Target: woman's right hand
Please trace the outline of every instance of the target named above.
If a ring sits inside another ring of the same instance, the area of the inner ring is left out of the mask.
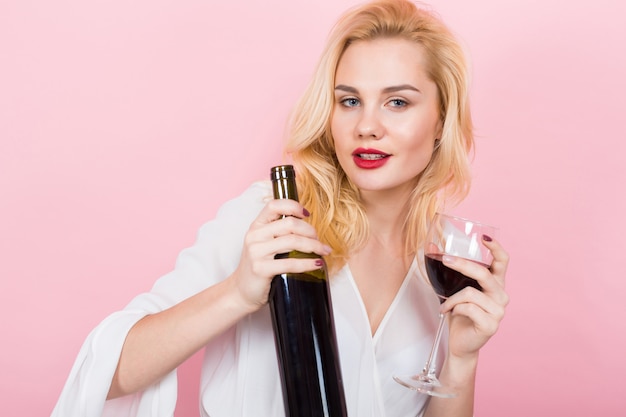
[[[318,241],[315,229],[303,219],[309,216],[308,212],[299,202],[288,199],[275,199],[268,202],[251,225],[245,237],[241,258],[238,267],[230,277],[246,307],[252,312],[257,310],[267,302],[271,283],[273,277],[282,273],[300,273],[319,269],[322,264],[321,258],[291,258],[275,259],[275,255],[295,250],[305,253],[315,253],[321,256],[329,255],[332,249]]]
[[[107,398],[114,398],[143,390],[169,373],[212,339],[230,327],[245,315],[257,310],[267,302],[271,280],[276,275],[287,272],[297,273],[320,269],[319,259],[274,259],[274,255],[295,250],[307,253],[315,253],[321,256],[329,254],[331,249],[319,242],[313,227],[304,220],[308,214],[298,202],[290,200],[270,200],[251,225],[245,237],[241,258],[238,266],[230,277],[202,291],[163,311],[145,316],[130,330],[126,338]]]

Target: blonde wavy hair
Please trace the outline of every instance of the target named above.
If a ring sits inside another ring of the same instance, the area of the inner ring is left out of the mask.
[[[430,220],[445,201],[459,202],[466,196],[470,185],[470,173],[468,156],[473,147],[473,133],[468,94],[469,84],[466,61],[462,48],[453,35],[441,21],[430,12],[417,6],[409,0],[376,0],[352,9],[343,15],[332,30],[313,77],[291,116],[285,153],[293,159],[297,173],[300,201],[312,214],[310,220],[321,240],[333,248],[333,252],[326,260],[330,271],[336,271],[346,263],[350,252],[361,247],[370,235],[366,214],[359,197],[359,191],[347,177],[336,157],[330,125],[334,103],[335,71],[344,51],[355,41],[366,41],[381,38],[398,38],[410,40],[421,46],[426,55],[428,76],[437,84],[440,106],[440,116],[443,123],[442,137],[436,145],[431,160],[420,176],[410,198],[405,225],[405,249],[407,254],[416,253],[423,241]]]

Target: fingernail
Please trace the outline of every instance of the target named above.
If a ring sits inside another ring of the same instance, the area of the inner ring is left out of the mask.
[[[318,266],[324,266],[324,260],[320,258],[321,259],[316,259],[315,261],[315,265]]]
[[[456,259],[454,256],[444,255],[443,254],[442,260],[445,264],[449,264],[450,265],[455,263]]]
[[[484,241],[491,242],[492,240],[492,238],[491,237],[487,235],[483,235],[482,237]]]
[[[303,208],[303,214],[305,217],[309,217],[310,216],[310,212],[305,208]]]
[[[324,245],[323,248],[326,254],[330,254],[332,252],[332,248],[330,246]]]

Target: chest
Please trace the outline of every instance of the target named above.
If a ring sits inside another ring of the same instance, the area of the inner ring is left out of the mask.
[[[382,251],[366,251],[351,258],[349,265],[355,283],[363,303],[370,323],[371,333],[375,333],[402,285],[410,268],[410,258],[394,256]]]

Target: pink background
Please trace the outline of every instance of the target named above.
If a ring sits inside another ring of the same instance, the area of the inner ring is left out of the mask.
[[[86,333],[108,314],[123,307],[135,294],[149,289],[154,280],[171,269],[179,251],[193,242],[197,228],[213,216],[219,204],[241,192],[253,179],[266,178],[268,168],[279,161],[285,117],[308,79],[331,24],[353,0],[267,0],[263,2],[164,1],[3,0],[0,4],[0,347],[0,408],[5,415],[49,415]],[[625,267],[626,216],[625,189],[626,32],[624,3],[612,0],[570,1],[435,0],[431,4],[468,45],[474,74],[473,101],[478,138],[473,194],[455,213],[500,225],[500,238],[512,256],[507,286],[512,299],[500,332],[483,351],[478,378],[476,416],[596,415],[617,416],[626,412]],[[182,387],[177,416],[196,416],[199,354],[181,368]]]

